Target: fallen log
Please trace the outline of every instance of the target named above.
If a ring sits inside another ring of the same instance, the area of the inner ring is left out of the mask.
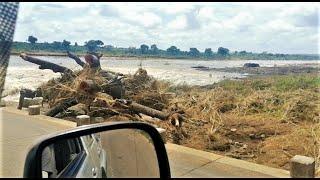
[[[140,104],[133,102],[132,102],[127,106],[129,106],[129,110],[130,109],[137,112],[142,113],[146,115],[150,115],[149,116],[158,118],[162,120],[166,120],[169,116],[169,114],[167,113],[163,113],[165,112],[159,111],[157,110]]]
[[[26,53],[21,53],[20,56],[23,60],[39,65],[39,69],[49,69],[56,73],[56,72],[65,73],[73,73],[73,71],[63,66],[58,65],[54,63],[48,62],[37,58],[31,57],[25,54]]]
[[[132,101],[130,101],[123,99],[117,99],[116,102],[120,104],[122,104],[129,108],[131,110],[135,112],[141,113],[152,117],[155,117],[162,120],[168,120],[174,125],[178,127],[180,126],[180,127],[182,126],[182,122],[185,121],[185,117],[179,113],[177,112],[171,113],[167,113],[151,108],[137,103]]]
[[[71,98],[67,99],[55,106],[48,110],[45,114],[45,115],[53,117],[59,113],[65,110],[70,107],[75,105],[78,104],[77,100],[74,98]]]
[[[158,118],[162,120],[166,120],[170,115],[171,114],[165,113],[163,112],[146,106],[130,101],[123,99],[117,99],[116,101],[127,106],[130,110],[147,115],[149,116]]]
[[[81,66],[82,67],[86,66],[85,65],[85,62],[84,62],[76,55],[68,51],[67,52],[68,57],[69,57],[75,60],[77,64]]]

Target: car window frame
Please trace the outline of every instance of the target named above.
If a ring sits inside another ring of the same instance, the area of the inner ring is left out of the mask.
[[[82,164],[87,156],[87,152],[85,148],[84,148],[80,137],[76,137],[78,138],[70,139],[69,138],[69,142],[71,141],[75,143],[76,143],[76,151],[78,151],[77,155],[63,168],[64,169],[60,171],[56,177],[57,178],[63,178],[72,177],[76,177],[76,176],[82,165]],[[71,148],[70,146],[69,144],[69,148]]]
[[[77,175],[80,169],[81,168],[84,161],[87,156],[87,155],[86,151],[81,151],[60,173],[55,177],[58,178],[75,178]]]
[[[86,150],[83,146],[80,137],[78,137],[76,138],[68,139],[66,145],[68,146],[65,148],[69,148],[70,154],[71,152],[70,157],[72,157],[72,154],[75,154],[75,156],[71,161],[66,164],[61,171],[57,172],[57,175],[50,177],[51,178],[67,177],[72,176],[70,177],[75,177],[78,172],[79,168],[83,165],[81,165],[87,155],[87,151]],[[75,143],[73,148],[71,144],[71,143]],[[78,168],[76,167],[74,166],[78,166]]]

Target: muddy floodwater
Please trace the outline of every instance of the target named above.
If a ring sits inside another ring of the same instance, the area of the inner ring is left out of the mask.
[[[293,65],[309,63],[318,63],[318,60],[237,60],[212,60],[208,61],[202,60],[160,59],[125,59],[121,58],[121,60],[113,57],[103,57],[101,63],[102,68],[126,74],[128,73],[132,74],[141,66],[153,77],[163,80],[167,80],[175,84],[201,85],[205,85],[220,81],[225,79],[246,77],[246,74],[230,72],[210,71],[200,71],[190,67],[197,66],[203,66],[211,68],[222,68],[241,67],[247,62],[259,63],[261,67],[269,67],[285,65]],[[35,89],[36,87],[54,77],[59,77],[60,73],[54,73],[50,70],[40,70],[37,65],[24,61],[18,56],[11,56],[6,78],[4,95],[5,94],[16,89],[25,88]],[[67,57],[42,56],[38,56],[38,58],[59,64],[67,67],[73,70],[82,69],[73,60]],[[18,101],[18,94],[14,94],[3,99],[9,101]]]

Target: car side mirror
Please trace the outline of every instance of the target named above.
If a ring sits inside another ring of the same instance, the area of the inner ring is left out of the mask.
[[[137,122],[117,122],[115,123],[104,123],[81,126],[75,128],[71,130],[63,131],[49,135],[38,140],[32,147],[27,154],[24,169],[24,177],[28,178],[32,178],[36,177],[40,178],[65,177],[84,178],[105,177],[146,177],[171,178],[169,163],[164,143],[161,136],[155,128],[149,124]]]

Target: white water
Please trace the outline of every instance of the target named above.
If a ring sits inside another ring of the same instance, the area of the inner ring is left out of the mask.
[[[204,66],[212,68],[237,67],[241,67],[244,63],[251,62],[256,62],[260,64],[260,66],[266,66],[271,67],[275,65],[297,64],[310,63],[316,63],[320,61],[312,60],[308,61],[302,60],[258,60],[220,60],[210,61],[165,59],[123,60],[118,60],[114,58],[103,58],[101,65],[103,69],[108,69],[116,72],[120,72],[125,74],[129,73],[133,74],[139,67],[140,63],[142,63],[142,67],[147,70],[148,74],[153,76],[156,78],[170,81],[175,84],[180,84],[185,83],[191,85],[202,85],[211,84],[226,78],[244,77],[243,74],[219,72],[213,72],[199,71],[190,67],[195,66]],[[60,73],[54,73],[50,70],[41,70],[37,68],[37,65],[24,61],[19,56],[11,56],[6,78],[4,94],[5,94],[15,89],[25,88],[34,89],[43,83],[54,77],[59,77]],[[75,63],[72,59],[65,57],[39,56],[39,58],[62,65],[74,70],[76,69],[80,69],[81,67]],[[3,99],[7,101],[18,101],[20,95],[16,94]]]

